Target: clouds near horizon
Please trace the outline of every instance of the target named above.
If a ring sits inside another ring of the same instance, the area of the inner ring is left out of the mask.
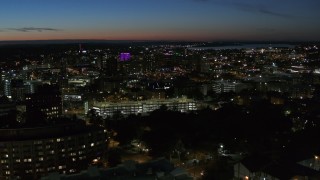
[[[61,29],[52,28],[44,27],[24,27],[22,28],[7,28],[5,29],[11,31],[26,32],[37,32],[52,31],[61,31]],[[2,31],[4,31],[3,29]]]

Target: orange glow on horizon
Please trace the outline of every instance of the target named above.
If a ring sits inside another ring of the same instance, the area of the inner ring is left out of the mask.
[[[160,33],[150,32],[130,31],[130,33],[121,31],[79,31],[75,32],[65,31],[59,31],[55,32],[4,32],[0,33],[0,41],[16,41],[23,40],[21,41],[34,40],[166,40],[199,41],[217,40],[228,39],[232,39],[236,37],[229,37],[224,34],[218,34],[213,37],[212,35],[210,36],[206,33],[184,32],[162,32]]]

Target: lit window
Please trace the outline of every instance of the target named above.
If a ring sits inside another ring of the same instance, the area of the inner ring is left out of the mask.
[[[3,164],[7,162],[7,160],[1,160],[2,165]]]

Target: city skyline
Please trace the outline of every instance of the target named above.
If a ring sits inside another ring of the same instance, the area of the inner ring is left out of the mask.
[[[102,0],[70,0],[66,1],[60,0],[50,1],[30,0],[26,1],[8,0],[2,2],[0,14],[0,41],[23,40],[58,40],[77,39],[100,40],[165,40],[220,41],[226,40],[289,41],[320,41],[320,36],[319,32],[320,28],[317,18],[320,17],[320,13],[317,9],[320,5],[320,1],[312,0],[287,0],[279,1],[275,0],[265,1],[243,0],[163,0],[159,1],[151,0],[110,0],[106,1]]]

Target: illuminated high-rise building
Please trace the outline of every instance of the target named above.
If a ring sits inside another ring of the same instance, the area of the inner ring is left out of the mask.
[[[4,71],[1,74],[0,78],[1,82],[0,85],[1,83],[1,89],[0,93],[1,93],[0,95],[4,95],[8,97],[10,100],[11,98],[11,78],[10,74]]]
[[[10,79],[6,79],[3,81],[4,95],[7,96],[9,98],[13,97],[11,95],[11,80]]]

